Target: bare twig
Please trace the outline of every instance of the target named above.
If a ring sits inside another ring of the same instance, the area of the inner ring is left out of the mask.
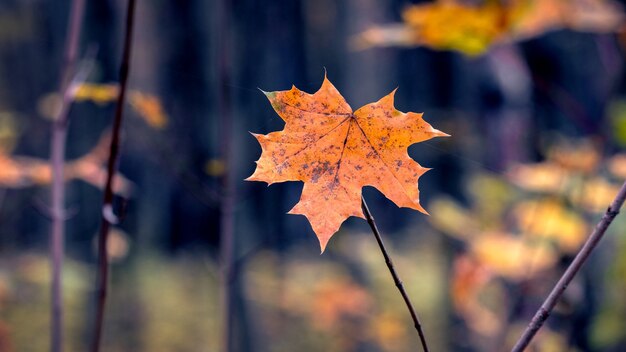
[[[225,171],[221,178],[222,193],[220,205],[220,244],[221,290],[220,294],[222,311],[222,351],[229,352],[233,350],[233,327],[234,309],[233,296],[235,280],[234,253],[234,203],[235,192],[233,178],[232,155],[233,157],[232,128],[233,122],[231,88],[231,68],[230,47],[231,43],[230,36],[231,30],[230,26],[231,0],[222,0],[217,3],[218,9],[218,40],[219,53],[218,62],[218,110],[220,121],[220,131],[221,139],[220,152]]]
[[[386,264],[393,278],[394,282],[400,293],[408,309],[419,336],[422,347],[425,352],[429,352],[427,345],[425,336],[423,330],[414,308],[404,288],[403,284],[395,270],[393,262],[387,252],[383,241],[374,219],[369,210],[364,198],[362,198],[362,209],[368,223],[377,240],[379,246],[385,259]]]
[[[113,181],[117,166],[119,156],[121,128],[127,84],[129,74],[132,43],[132,37],[136,0],[128,0],[126,23],[122,59],[119,72],[120,80],[120,88],[117,99],[115,115],[112,130],[112,134],[110,146],[109,157],[107,164],[107,175],[104,193],[101,218],[101,225],[98,240],[98,257],[96,283],[96,309],[93,339],[91,345],[91,352],[99,352],[103,325],[107,290],[108,268],[107,240],[110,226],[110,216],[107,216],[106,211],[112,207],[113,195]]]
[[[50,352],[61,352],[63,348],[63,303],[62,274],[64,255],[65,222],[66,218],[64,209],[65,199],[65,180],[64,173],[66,138],[67,134],[68,115],[73,97],[71,85],[74,72],[76,65],[80,34],[82,26],[85,4],[85,0],[72,0],[70,14],[66,36],[64,54],[61,74],[59,82],[59,93],[63,97],[52,125],[50,150],[50,160],[52,175],[50,216],[52,220],[50,238],[51,264],[51,317]]]
[[[589,256],[599,242],[610,225],[619,212],[626,198],[626,182],[625,182],[599,222],[592,233],[543,303],[534,316],[523,334],[512,349],[513,352],[521,352],[529,345],[535,335],[541,328],[554,308],[557,302]]]

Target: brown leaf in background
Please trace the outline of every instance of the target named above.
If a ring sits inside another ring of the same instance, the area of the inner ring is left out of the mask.
[[[20,156],[16,156],[4,154],[0,151],[0,187],[13,188],[21,188],[39,185],[45,185],[51,183],[51,169],[48,160]],[[98,188],[103,188],[106,178],[106,172],[105,165],[108,154],[108,145],[110,142],[110,136],[106,132],[101,138],[99,142],[88,154],[78,159],[72,161],[68,161],[65,171],[65,177],[66,181],[77,179],[81,180],[93,185]],[[127,197],[132,193],[132,182],[127,179],[121,174],[117,174],[114,180],[114,193]]]
[[[129,101],[132,106],[148,125],[156,129],[162,129],[167,125],[168,119],[160,100],[155,96],[134,90],[134,91],[129,92]]]
[[[482,55],[494,45],[528,39],[542,35],[547,32],[560,29],[599,33],[615,32],[621,30],[624,18],[624,14],[619,3],[608,0],[513,0],[505,2],[499,1],[481,1],[478,5],[456,0],[438,0],[438,1],[412,5],[405,8],[402,23],[382,26],[372,26],[353,38],[353,48],[362,49],[379,46],[424,46],[439,50],[454,50],[470,56]]]

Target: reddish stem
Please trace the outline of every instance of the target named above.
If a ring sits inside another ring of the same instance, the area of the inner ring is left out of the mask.
[[[93,339],[91,345],[91,352],[99,352],[104,319],[108,277],[108,265],[107,240],[112,220],[113,180],[116,172],[119,155],[121,127],[122,123],[125,98],[129,73],[132,43],[132,37],[136,0],[129,0],[128,3],[123,52],[119,71],[120,81],[120,87],[117,99],[115,115],[112,130],[112,134],[109,154],[109,158],[107,164],[107,174],[102,207],[101,225],[98,240],[98,255],[96,285],[96,300],[97,300]]]

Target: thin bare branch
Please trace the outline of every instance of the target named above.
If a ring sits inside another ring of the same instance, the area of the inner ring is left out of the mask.
[[[536,313],[520,338],[512,349],[513,352],[521,352],[529,345],[533,338],[543,325],[551,313],[560,298],[566,289],[599,242],[610,225],[619,212],[626,198],[626,182],[625,182],[588,239],[556,284],[546,299]]]
[[[94,332],[91,347],[91,352],[98,352],[100,347],[104,318],[108,278],[108,263],[107,240],[111,224],[110,219],[111,214],[107,214],[107,209],[112,209],[113,197],[113,180],[116,172],[119,155],[120,145],[120,138],[126,92],[131,60],[132,39],[136,2],[135,0],[129,0],[128,2],[124,42],[122,57],[119,73],[120,79],[119,83],[120,87],[117,99],[115,115],[112,130],[112,134],[109,153],[109,158],[107,164],[107,175],[104,193],[101,218],[101,225],[98,240],[98,255],[96,285],[96,312],[94,326]]]
[[[63,302],[62,275],[64,256],[65,221],[66,219],[64,207],[65,203],[65,181],[64,174],[65,156],[68,116],[72,100],[71,87],[72,77],[75,69],[78,53],[79,40],[83,21],[85,4],[85,0],[72,0],[65,45],[65,49],[59,83],[59,94],[63,97],[52,125],[50,148],[50,161],[52,173],[50,216],[52,221],[50,232],[51,270],[51,316],[50,351],[59,352],[63,351]]]

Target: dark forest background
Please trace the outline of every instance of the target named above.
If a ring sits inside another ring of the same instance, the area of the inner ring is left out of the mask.
[[[264,133],[281,129],[282,123],[261,91],[287,90],[293,85],[311,94],[320,87],[325,72],[354,109],[377,100],[398,86],[395,106],[402,111],[424,112],[424,119],[453,138],[433,140],[410,147],[410,155],[421,164],[434,169],[420,179],[421,199],[427,211],[433,199],[448,196],[466,206],[476,202],[466,180],[479,173],[503,180],[512,164],[545,161],[547,147],[560,138],[593,140],[604,157],[618,152],[624,143],[615,135],[614,102],[624,97],[624,49],[616,35],[555,31],[523,42],[501,45],[476,58],[424,48],[377,48],[354,52],[349,39],[372,25],[398,21],[407,1],[350,0],[232,1],[230,39],[233,107],[231,135],[224,134],[218,114],[218,21],[215,1],[138,1],[129,88],[158,96],[169,118],[165,129],[153,129],[127,107],[119,171],[134,184],[132,196],[116,203],[125,216],[118,228],[121,254],[113,260],[104,345],[104,351],[219,351],[220,323],[218,296],[221,183],[223,172],[220,150],[229,138],[233,156],[229,164],[235,183],[235,301],[234,338],[236,351],[407,351],[417,341],[364,220],[348,219],[321,257],[318,242],[305,217],[284,214],[299,200],[301,183],[272,185],[242,181],[252,173],[261,150],[249,132]],[[10,155],[48,159],[50,122],[45,116],[45,97],[57,89],[70,2],[1,0],[0,5],[0,129]],[[17,351],[45,351],[48,327],[47,254],[50,222],[43,209],[50,199],[47,183],[25,187],[2,183],[0,190],[0,319]],[[420,312],[434,350],[475,351],[493,347],[456,314],[448,296],[453,260],[465,245],[443,234],[422,214],[395,206],[374,189],[363,192],[384,235],[397,256],[399,269]],[[81,350],[87,341],[95,258],[94,239],[100,222],[101,190],[79,180],[68,185],[67,206],[73,215],[67,221],[66,287],[68,350]],[[607,338],[595,324],[606,300],[604,276],[593,275],[590,268],[575,288],[574,296],[553,329],[565,345],[538,346],[536,351],[573,350],[621,350],[626,342],[622,324]],[[81,42],[81,58],[95,51],[88,83],[113,83],[117,82],[125,5],[122,1],[88,1]],[[76,101],[71,110],[66,159],[73,160],[89,152],[112,122],[115,105]],[[524,322],[556,276],[547,275],[544,282],[510,313]],[[590,267],[603,273],[618,246],[605,245]],[[339,297],[337,306],[316,306],[311,294]],[[324,319],[298,306],[310,306],[328,315]],[[371,328],[374,319],[387,328]],[[356,301],[368,302],[347,310]],[[352,292],[345,299],[339,292]],[[598,217],[585,218],[594,224]]]

